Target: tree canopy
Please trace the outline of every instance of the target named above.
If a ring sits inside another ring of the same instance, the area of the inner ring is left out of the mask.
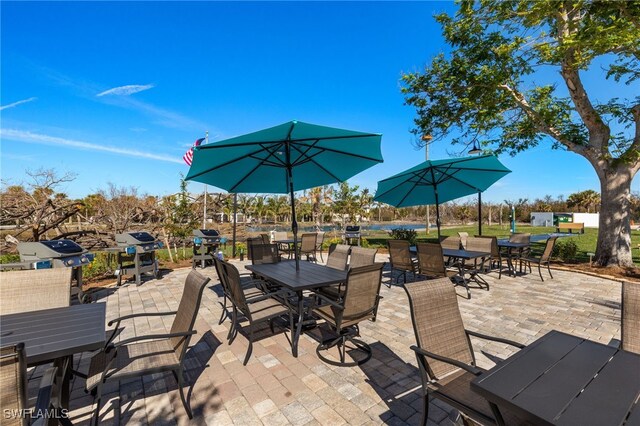
[[[454,143],[479,143],[497,153],[515,154],[540,144],[544,139],[552,141],[552,148],[564,148],[585,157],[592,165],[600,181],[602,202],[597,258],[600,264],[631,265],[629,222],[631,181],[640,168],[640,94],[636,87],[640,74],[640,2],[462,0],[455,16],[440,14],[434,18],[441,24],[444,39],[451,49],[434,57],[422,72],[406,73],[402,79],[406,103],[417,109],[414,133],[434,138],[417,138],[419,144],[432,143],[447,137]],[[586,73],[598,75],[598,81],[629,88],[618,91],[627,95],[602,99],[590,96],[583,79]]]

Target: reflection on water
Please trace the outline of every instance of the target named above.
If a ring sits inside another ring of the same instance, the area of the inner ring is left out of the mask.
[[[423,229],[426,227],[424,223],[407,222],[405,223],[395,223],[373,224],[360,224],[362,232],[381,230],[389,231],[393,229]],[[340,226],[336,225],[322,225],[318,226],[312,225],[300,225],[300,223],[298,228],[300,233],[305,232],[332,232],[341,233],[342,231]],[[247,226],[247,231],[250,232],[288,231],[290,231],[291,227],[285,224],[258,225]]]

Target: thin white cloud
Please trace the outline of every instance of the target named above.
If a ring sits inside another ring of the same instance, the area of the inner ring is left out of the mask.
[[[143,158],[174,163],[183,164],[182,159],[171,156],[155,154],[147,152],[128,149],[105,145],[101,145],[87,142],[34,133],[27,131],[12,129],[0,129],[0,138],[8,140],[31,143],[71,147],[84,150],[106,152],[132,157]]]
[[[0,107],[0,111],[11,108],[15,107],[22,104],[31,102],[37,100],[37,98],[36,97],[33,97],[26,99],[15,102],[7,105],[1,106]]]
[[[96,96],[100,97],[110,95],[122,96],[126,96],[153,88],[155,86],[152,84],[148,84],[146,85],[127,85],[113,88],[102,92],[96,95]]]

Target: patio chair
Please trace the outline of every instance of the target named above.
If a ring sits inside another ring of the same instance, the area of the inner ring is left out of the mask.
[[[545,264],[552,280],[553,278],[550,268],[550,261],[552,252],[558,237],[551,237],[547,239],[544,250],[541,256],[537,258],[533,257],[521,257],[520,260],[526,264],[529,268],[530,272],[532,272],[531,268],[531,264],[535,262],[538,266],[538,270],[541,280],[544,281],[541,270],[542,265]]]
[[[502,254],[498,245],[497,236],[487,236],[475,235],[475,238],[485,239],[487,240],[491,240],[491,256],[489,266],[489,272],[493,269],[496,264],[498,265],[498,272],[499,274],[498,279],[501,279],[502,265],[503,263]]]
[[[312,307],[313,312],[326,322],[338,335],[322,342],[315,348],[318,357],[329,364],[339,366],[351,366],[360,365],[369,360],[372,354],[370,346],[362,340],[355,338],[360,335],[358,323],[367,320],[374,320],[377,312],[380,296],[383,263],[378,263],[349,270],[344,288],[344,295],[338,300],[325,297],[322,293],[317,293],[318,297],[325,305]],[[364,353],[364,357],[348,363],[345,358],[347,351],[359,351]],[[335,361],[326,357],[323,352],[335,347],[336,347],[341,361]]]
[[[263,244],[271,244],[270,235],[266,233],[261,233],[260,235]]]
[[[491,266],[492,256],[492,241],[489,239],[474,237],[468,237],[466,244],[466,250],[469,251],[486,252],[488,255],[485,257],[481,258],[481,265],[479,266],[475,262],[473,268],[479,272],[484,272],[488,269],[490,270]],[[488,261],[488,268],[484,268],[487,263]]]
[[[363,266],[373,265],[375,262],[375,258],[377,253],[377,249],[364,248],[355,246],[351,248],[350,254],[349,267],[352,268],[357,268]]]
[[[328,258],[326,264],[328,267],[339,270],[347,270],[348,257],[352,246],[341,244],[332,244],[329,248],[328,254]]]
[[[289,244],[282,243],[278,245],[281,256],[285,255],[289,258],[291,258],[291,254],[292,254],[291,248]],[[275,232],[274,233],[274,240],[287,240],[288,236],[287,232],[281,231],[277,231]]]
[[[621,313],[621,349],[640,354],[640,284],[633,282],[622,282]]]
[[[86,386],[87,391],[91,391],[96,396],[96,404],[94,420],[98,422],[102,392],[102,388],[107,381],[120,380],[171,371],[175,377],[182,402],[189,418],[193,418],[191,409],[185,397],[183,388],[184,380],[184,364],[185,356],[191,337],[198,332],[193,329],[201,301],[204,288],[210,280],[194,270],[190,272],[186,279],[181,299],[177,311],[140,313],[122,316],[109,322],[109,326],[116,325],[104,349],[91,358]],[[134,318],[166,315],[175,315],[171,328],[169,333],[137,336],[113,343],[122,321]]]
[[[467,245],[466,245],[469,234],[466,232],[458,232],[458,236],[460,239],[460,243],[463,249],[467,250]]]
[[[213,259],[215,268],[223,291],[222,313],[218,323],[220,326],[228,316],[231,320],[232,319],[227,306],[227,300],[231,301],[230,290],[226,275],[224,273],[222,266],[223,261],[215,257]],[[247,297],[257,296],[264,293],[261,289],[263,286],[261,281],[260,284],[260,288],[255,285],[260,281],[256,279],[252,279],[251,281],[243,284],[243,291]],[[233,322],[232,325],[227,336],[228,341],[233,331]],[[254,247],[259,247],[262,245],[258,245]],[[233,304],[231,304],[231,308],[233,308]]]
[[[57,368],[53,367],[46,370],[40,380],[38,394],[34,412],[37,417],[31,421],[28,415],[24,414],[31,408],[27,396],[27,365],[24,344],[19,342],[17,345],[9,345],[0,348],[0,406],[3,410],[1,424],[9,426],[18,425],[24,426],[29,425],[47,425],[49,420],[44,417],[44,413],[50,413],[59,409],[52,404],[55,397],[54,390],[59,386],[55,383]],[[17,415],[11,416],[12,412]],[[71,422],[60,422],[66,424]]]
[[[41,310],[45,309],[69,306],[71,298],[71,288],[72,268],[51,268],[46,269],[6,271],[1,273],[0,298],[0,315]]]
[[[305,255],[308,261],[312,261],[317,262],[316,256],[317,234],[315,233],[305,233],[301,235],[301,240],[299,250],[299,256]]]
[[[247,252],[247,256],[250,260],[252,258],[252,254],[253,246],[257,245],[261,245],[264,244],[262,237],[258,236],[260,237],[250,237],[246,239]]]
[[[223,261],[223,270],[230,288],[230,295],[234,306],[233,313],[232,326],[234,331],[228,344],[232,344],[237,336],[240,325],[238,315],[240,313],[245,316],[249,323],[249,334],[248,338],[249,344],[243,363],[243,366],[247,364],[251,356],[253,347],[254,325],[256,323],[269,320],[269,323],[272,333],[274,332],[273,323],[274,319],[288,313],[291,333],[291,342],[293,342],[293,335],[294,331],[293,320],[293,312],[291,307],[288,302],[288,292],[284,290],[277,292],[265,293],[261,295],[247,297],[243,291],[238,270],[234,265]]]
[[[531,234],[529,233],[514,233],[509,237],[509,242],[518,243],[530,244],[530,240]],[[525,248],[519,249],[515,255],[513,254],[513,250],[510,250],[510,256],[512,260],[517,260],[520,264],[520,269],[522,269],[522,263],[521,259],[530,255],[530,246]]]
[[[460,237],[450,236],[446,237],[442,236],[444,237],[440,237],[440,243],[443,249],[458,250],[462,249],[461,239]],[[456,257],[447,257],[446,264],[449,266],[454,266],[458,260]]]
[[[434,243],[417,243],[416,245],[418,258],[418,264],[419,274],[430,278],[445,277],[451,278],[459,274],[457,270],[450,270],[446,267],[443,254],[443,250],[440,244]]]
[[[316,252],[320,253],[321,261],[324,262],[323,255],[323,245],[325,238],[325,232],[318,232],[317,234],[316,247]]]
[[[484,398],[470,389],[470,381],[485,371],[477,366],[470,338],[472,336],[522,348],[525,346],[505,339],[488,336],[465,329],[458,304],[457,295],[449,279],[440,278],[432,280],[424,280],[412,283],[407,283],[404,287],[408,297],[412,321],[417,344],[410,348],[415,352],[422,383],[423,409],[422,425],[427,423],[430,396],[440,399],[460,411],[473,420],[481,424],[520,424],[509,418],[504,418],[496,406],[487,402]]]
[[[267,264],[278,263],[281,259],[279,253],[278,244],[264,244],[254,244],[252,247],[252,251],[249,257],[253,265],[260,264]]]
[[[389,285],[390,286],[393,281],[393,271],[395,270],[400,271],[403,278],[403,282],[407,282],[406,274],[410,271],[413,275],[413,279],[415,282],[415,275],[417,271],[417,261],[411,257],[409,241],[403,240],[388,240],[387,243],[390,257],[391,275],[391,279]],[[398,278],[396,278],[396,283],[398,283]]]

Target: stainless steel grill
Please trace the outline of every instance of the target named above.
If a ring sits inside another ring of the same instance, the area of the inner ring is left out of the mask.
[[[105,249],[108,252],[117,256],[117,268],[115,273],[117,277],[117,284],[121,285],[123,276],[128,275],[133,275],[137,285],[140,285],[142,281],[142,274],[152,274],[156,279],[158,276],[158,265],[155,255],[155,251],[162,248],[162,244],[157,239],[147,232],[127,232],[125,233],[116,234],[115,238],[117,247]]]
[[[204,268],[207,263],[213,263],[213,255],[214,257],[221,241],[221,236],[217,230],[197,229],[193,229],[193,250],[192,267],[195,268],[197,262],[201,261],[201,267]]]
[[[73,268],[72,275],[72,279],[76,284],[72,290],[74,294],[77,294],[81,302],[88,302],[89,300],[82,291],[82,267],[89,264],[95,256],[72,240],[62,239],[60,240],[52,240],[33,242],[23,242],[18,244],[18,249],[22,263],[31,266],[23,269],[40,269],[48,261],[51,267],[57,268],[62,267],[68,267]]]
[[[354,225],[349,225],[351,226],[346,226],[345,231],[343,234],[343,238],[346,244],[353,244],[353,240],[356,240],[357,245],[359,246],[361,242],[361,237],[360,226]]]

